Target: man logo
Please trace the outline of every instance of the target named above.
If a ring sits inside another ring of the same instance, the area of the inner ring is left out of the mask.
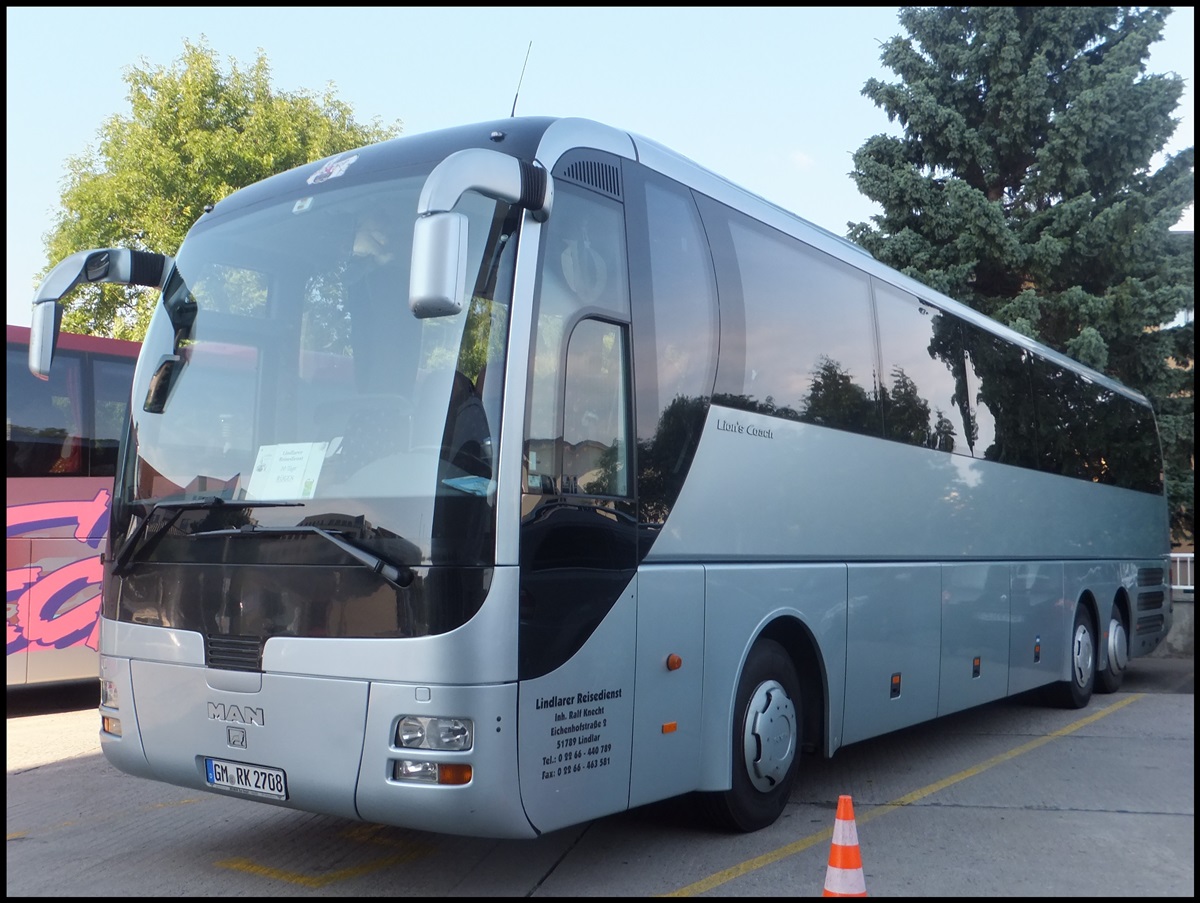
[[[227,728],[227,738],[228,746],[232,748],[247,749],[247,733],[245,728],[231,726]]]
[[[258,707],[227,705],[220,703],[209,702],[207,705],[208,719],[239,724],[265,726],[265,714],[263,708]]]

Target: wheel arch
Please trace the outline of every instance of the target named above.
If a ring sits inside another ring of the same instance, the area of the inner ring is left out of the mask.
[[[786,650],[795,667],[801,683],[801,715],[802,735],[801,750],[805,753],[817,753],[827,755],[826,747],[829,730],[827,722],[829,707],[824,658],[812,632],[798,617],[782,615],[767,623],[747,649],[763,638],[775,640]]]
[[[833,657],[838,650],[823,652],[814,624],[807,623],[802,612],[790,606],[775,608],[752,619],[740,617],[707,629],[705,644],[702,744],[698,790],[708,792],[729,789],[733,765],[728,740],[735,728],[737,687],[754,648],[765,638],[777,642],[788,656],[795,669],[801,688],[801,705],[802,754],[815,750],[826,757],[832,754],[831,739],[836,740],[840,724],[831,724],[831,718],[841,719],[837,698],[830,700],[831,684],[837,690],[836,672],[832,680],[827,669],[838,666]],[[835,631],[830,640],[844,642],[844,635]]]
[[[1097,646],[1101,645],[1099,642],[1099,633],[1102,629],[1100,625],[1107,622],[1102,622],[1099,608],[1099,604],[1093,591],[1089,588],[1082,590],[1076,603],[1076,607],[1083,607],[1090,613],[1092,620],[1093,630],[1096,634],[1096,638]],[[1070,619],[1073,623],[1074,612],[1070,612]]]

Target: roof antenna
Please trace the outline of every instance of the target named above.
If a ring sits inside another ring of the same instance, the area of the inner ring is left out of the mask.
[[[532,45],[532,41],[530,41],[525,60],[523,64],[521,75],[519,79],[516,93],[514,96],[514,100],[511,113],[510,114],[510,118],[515,117],[515,111],[519,94],[520,87],[523,80],[524,71],[527,64]]]

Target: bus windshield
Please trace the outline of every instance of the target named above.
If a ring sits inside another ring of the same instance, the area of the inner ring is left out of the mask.
[[[133,390],[131,443],[118,484],[114,523],[125,533],[131,517],[158,504],[208,498],[249,504],[187,507],[161,542],[147,543],[155,561],[190,559],[182,544],[189,536],[232,527],[307,527],[353,536],[354,544],[397,565],[491,564],[493,509],[492,438],[498,436],[502,377],[518,211],[469,191],[455,208],[469,219],[468,275],[474,284],[471,302],[457,315],[418,320],[409,310],[408,293],[412,235],[418,197],[428,170],[394,173],[384,180],[344,186],[321,185],[200,221],[186,239],[148,330]]]

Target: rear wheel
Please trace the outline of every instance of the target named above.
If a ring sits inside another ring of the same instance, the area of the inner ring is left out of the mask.
[[[1086,707],[1091,697],[1096,680],[1096,636],[1093,618],[1086,606],[1079,604],[1076,609],[1072,631],[1070,656],[1071,678],[1053,685],[1049,688],[1051,702],[1059,707],[1076,709]]]
[[[733,769],[731,790],[705,794],[709,811],[716,823],[725,828],[742,832],[755,831],[773,824],[784,811],[798,772],[801,723],[801,702],[799,678],[790,657],[779,643],[765,639],[759,641],[751,651],[739,681],[736,697],[732,749]]]
[[[1129,637],[1126,617],[1120,607],[1114,603],[1111,613],[1106,647],[1107,659],[1106,667],[1097,673],[1096,689],[1100,692],[1113,693],[1120,689],[1128,662]]]

